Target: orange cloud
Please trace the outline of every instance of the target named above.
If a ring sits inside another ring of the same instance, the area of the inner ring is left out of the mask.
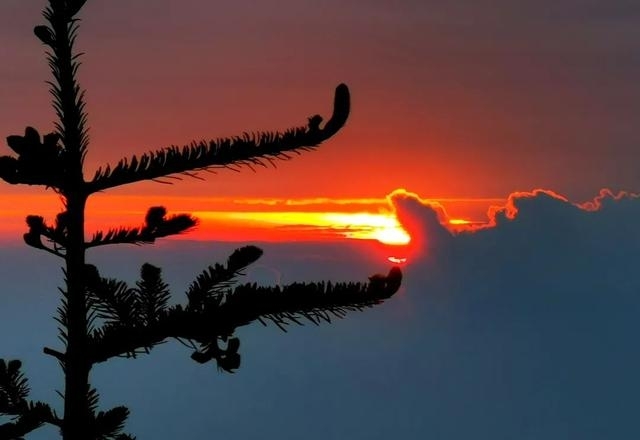
[[[614,194],[613,191],[607,188],[605,188],[600,190],[599,194],[592,199],[591,201],[587,201],[576,205],[584,210],[591,211],[596,211],[602,208],[603,205],[608,198],[614,201],[619,201],[623,199],[627,198],[631,199],[640,198],[640,194],[626,191],[619,191]]]
[[[452,234],[463,232],[472,232],[497,226],[504,220],[514,220],[517,216],[524,200],[545,196],[558,201],[572,205],[580,209],[593,212],[602,209],[604,205],[611,201],[616,202],[626,199],[633,199],[640,198],[640,194],[626,191],[615,192],[606,188],[601,190],[592,200],[580,203],[571,203],[568,198],[554,191],[545,189],[535,189],[531,191],[518,191],[510,193],[502,204],[491,204],[486,211],[485,221],[452,218],[444,207],[441,202],[422,198],[418,194],[401,189],[396,190],[388,195],[388,199],[403,226],[410,231],[412,236],[417,236],[421,234],[419,225],[414,225],[415,221],[412,217],[410,205],[415,204],[430,208],[436,217],[439,224]],[[499,199],[483,199],[487,201],[501,200]]]

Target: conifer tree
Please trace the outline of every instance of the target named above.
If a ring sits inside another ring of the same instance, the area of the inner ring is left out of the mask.
[[[55,131],[42,136],[35,128],[28,126],[22,135],[9,136],[6,142],[16,155],[0,157],[0,178],[11,184],[39,185],[60,195],[63,202],[62,212],[51,222],[39,215],[29,215],[26,219],[28,229],[24,236],[25,244],[63,259],[64,284],[56,317],[63,346],[58,349],[44,347],[44,353],[57,358],[64,374],[64,407],[58,412],[50,404],[29,400],[29,386],[18,360],[0,360],[0,415],[8,421],[0,426],[0,439],[19,439],[47,423],[58,427],[64,440],[131,439],[123,430],[129,411],[124,405],[100,411],[97,390],[90,386],[90,372],[94,365],[118,357],[130,357],[149,352],[158,344],[169,339],[186,341],[193,350],[190,358],[199,363],[215,362],[221,371],[232,372],[240,366],[240,341],[234,334],[235,329],[254,321],[271,322],[280,327],[306,320],[317,323],[377,304],[393,295],[399,288],[402,276],[398,268],[392,268],[388,275],[371,277],[368,283],[296,283],[279,288],[236,283],[242,271],[261,256],[262,250],[253,246],[245,246],[232,253],[225,263],[208,266],[188,287],[185,305],[169,305],[170,289],[163,280],[160,268],[145,263],[141,268],[139,281],[132,286],[123,281],[104,277],[84,257],[88,248],[120,244],[149,244],[159,238],[186,232],[196,226],[196,219],[186,214],[169,215],[164,207],[149,207],[142,227],[120,227],[85,236],[85,204],[92,194],[122,185],[192,173],[218,167],[262,165],[276,159],[288,157],[286,153],[311,150],[335,134],[345,124],[350,108],[349,90],[343,83],[336,88],[333,113],[324,125],[319,114],[309,118],[306,125],[279,132],[260,132],[169,147],[120,160],[116,165],[99,168],[91,179],[84,179],[83,162],[89,146],[88,123],[84,91],[78,82],[79,56],[74,50],[79,24],[78,14],[87,0],[49,0],[43,13],[46,24],[35,26],[34,33],[46,47],[47,59],[53,78],[48,82],[56,115]]]

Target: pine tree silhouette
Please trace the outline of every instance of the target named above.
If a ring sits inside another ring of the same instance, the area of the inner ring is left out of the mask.
[[[342,83],[336,88],[333,115],[323,126],[320,115],[311,116],[307,125],[280,132],[245,133],[241,136],[191,143],[182,147],[174,146],[121,160],[113,167],[101,167],[90,180],[84,180],[83,163],[89,143],[84,92],[78,81],[79,55],[73,51],[79,24],[77,15],[87,0],[49,0],[43,14],[47,24],[34,27],[35,34],[47,48],[47,58],[53,77],[49,83],[57,118],[55,132],[41,136],[35,128],[27,127],[23,136],[8,136],[7,143],[17,156],[0,156],[0,178],[11,184],[41,185],[58,193],[64,202],[63,210],[51,225],[42,216],[28,215],[24,241],[31,246],[64,259],[65,284],[56,318],[64,347],[62,351],[46,347],[43,353],[57,358],[64,373],[64,408],[61,416],[49,404],[28,400],[29,387],[18,360],[0,360],[0,416],[10,416],[10,421],[0,426],[0,439],[18,439],[45,424],[57,426],[65,440],[120,439],[134,438],[122,432],[129,410],[122,405],[105,411],[98,411],[98,392],[90,386],[90,371],[95,364],[117,357],[135,357],[169,338],[186,342],[193,348],[192,359],[200,363],[215,361],[221,371],[232,372],[240,366],[239,339],[233,335],[236,328],[256,321],[271,322],[280,327],[305,320],[317,323],[377,304],[393,295],[400,286],[402,275],[398,268],[392,268],[388,275],[371,277],[369,283],[296,283],[282,287],[260,287],[253,284],[237,285],[237,279],[245,268],[261,256],[262,251],[253,245],[237,249],[224,264],[209,266],[195,279],[186,292],[186,305],[168,306],[170,292],[161,275],[161,269],[148,264],[142,266],[139,280],[133,287],[122,281],[102,277],[97,268],[84,260],[87,248],[124,243],[152,243],[159,238],[186,232],[196,225],[196,219],[189,215],[169,215],[164,207],[150,207],[142,227],[133,228],[123,227],[95,233],[87,242],[84,229],[85,204],[91,194],[118,186],[146,180],[159,180],[175,174],[187,174],[218,167],[262,165],[275,159],[288,157],[287,153],[312,149],[335,134],[344,124],[349,114],[350,100],[348,87]]]

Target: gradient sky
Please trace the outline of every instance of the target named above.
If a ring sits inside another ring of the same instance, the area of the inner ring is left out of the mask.
[[[426,197],[506,197],[511,191],[548,187],[579,201],[591,198],[602,187],[639,190],[640,84],[640,4],[630,1],[458,1],[281,1],[247,2],[94,0],[85,7],[79,48],[86,53],[80,77],[87,91],[93,145],[87,161],[88,176],[102,162],[172,144],[183,144],[195,139],[238,134],[246,130],[273,130],[304,124],[312,113],[329,114],[334,86],[344,81],[352,88],[353,113],[344,130],[317,151],[278,165],[278,169],[239,173],[225,172],[204,182],[189,180],[169,188],[150,183],[119,189],[111,194],[291,197],[382,197],[400,186]],[[4,0],[0,5],[0,133],[21,133],[26,124],[50,131],[52,114],[44,81],[48,76],[42,46],[30,31],[40,20],[40,1]],[[29,190],[1,187],[3,193]]]
[[[395,212],[414,240],[400,293],[380,307],[330,326],[306,327],[283,335],[276,328],[241,328],[243,365],[236,375],[217,375],[213,367],[196,365],[180,344],[166,344],[134,363],[121,359],[93,370],[92,380],[103,394],[102,405],[132,404],[131,431],[143,438],[232,438],[262,438],[354,439],[423,438],[638,439],[637,409],[640,357],[637,345],[639,303],[640,133],[640,2],[627,0],[485,1],[300,0],[212,2],[208,0],[90,0],[83,12],[79,48],[86,53],[80,75],[87,92],[92,144],[87,160],[87,178],[103,162],[190,140],[303,125],[313,113],[329,114],[335,85],[345,81],[352,90],[352,114],[344,129],[319,149],[257,173],[223,171],[204,182],[188,178],[173,186],[148,183],[123,187],[89,200],[88,229],[103,223],[140,225],[148,206],[163,203],[173,212],[195,211],[213,232],[230,214],[288,212]],[[61,403],[54,393],[62,378],[53,361],[42,356],[42,344],[58,345],[52,313],[59,299],[51,287],[63,282],[58,260],[24,245],[2,241],[8,234],[20,240],[25,213],[55,215],[61,207],[56,195],[41,188],[12,187],[0,182],[0,313],[0,357],[23,359],[36,397]],[[46,132],[53,128],[43,47],[32,34],[45,0],[0,0],[0,135],[21,134],[27,124]],[[313,279],[358,280],[388,268],[389,249],[375,242],[295,242],[307,224],[280,226],[281,239],[262,244],[266,256],[249,270],[248,280],[271,284]],[[161,241],[154,246],[92,249],[87,256],[104,274],[134,282],[144,261],[161,266],[177,301],[198,271],[215,261],[223,261],[237,243],[218,243],[211,240],[258,241],[265,238],[246,218],[219,235],[189,235],[194,241]],[[454,235],[442,223],[442,205],[452,217],[481,221],[489,205],[505,205],[506,209],[493,211],[494,227]],[[623,197],[598,191],[606,187],[637,193]],[[557,192],[514,193],[543,187]],[[33,438],[51,438],[52,430],[42,431]],[[399,187],[411,191],[384,198]],[[595,201],[580,207],[570,202]]]

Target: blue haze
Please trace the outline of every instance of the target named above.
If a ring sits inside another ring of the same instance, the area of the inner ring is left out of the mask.
[[[127,430],[142,439],[207,438],[356,439],[628,439],[640,436],[637,420],[640,356],[637,340],[640,328],[640,279],[637,273],[640,260],[639,200],[606,201],[600,212],[587,212],[547,195],[515,201],[520,211],[515,220],[501,219],[497,228],[452,238],[437,222],[433,211],[412,198],[396,199],[397,210],[415,235],[423,233],[426,253],[406,266],[403,289],[384,305],[330,325],[292,327],[288,333],[258,324],[240,329],[242,366],[235,375],[218,373],[213,365],[198,365],[189,358],[190,350],[171,342],[136,360],[119,359],[96,367],[92,379],[102,394],[104,407],[127,403],[133,412]],[[55,324],[50,317],[57,303],[55,287],[63,278],[52,257],[18,246],[0,250],[3,291],[0,301],[0,345],[4,357],[22,357],[34,387],[34,397],[60,402],[52,389],[62,383],[56,362],[41,354],[41,346],[56,344]],[[387,270],[384,261],[377,262],[359,254],[356,247],[296,243],[265,246],[265,257],[248,278],[271,282],[327,278],[364,280],[371,272]],[[224,258],[233,245],[167,241],[155,247],[109,249],[91,253],[91,260],[102,266],[104,274],[134,280],[141,262],[147,261],[162,266],[179,299],[192,277],[206,264]],[[31,438],[49,438],[54,431],[44,429]]]

